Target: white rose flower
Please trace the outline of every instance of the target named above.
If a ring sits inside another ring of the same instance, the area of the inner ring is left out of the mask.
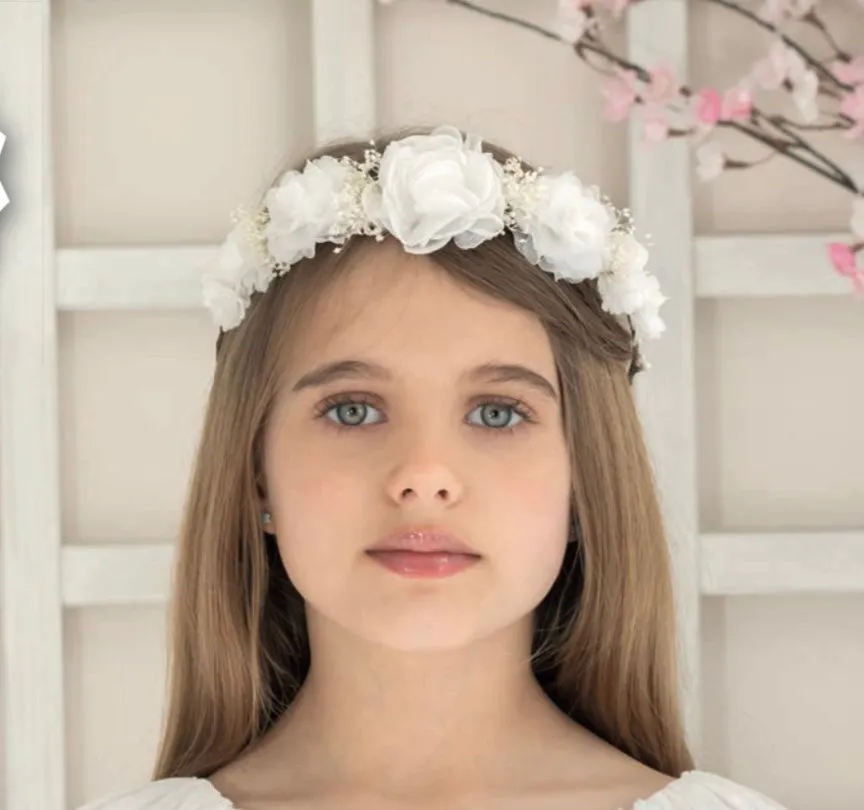
[[[596,188],[586,188],[572,172],[554,176],[541,175],[537,181],[538,203],[520,219],[519,226],[524,234],[516,240],[517,246],[529,261],[554,274],[556,280],[562,279],[574,283],[597,276],[603,267],[606,242],[614,225],[614,217],[608,206],[601,202]]]
[[[491,156],[483,152],[479,139],[470,138],[463,142],[462,134],[453,127],[440,127],[428,135],[410,136],[400,141],[389,144],[383,153],[379,169],[379,184],[367,189],[362,203],[369,219],[397,238],[409,253],[431,253],[453,239],[460,248],[469,249],[501,233],[504,226],[504,201],[501,169]]]
[[[290,171],[284,174],[279,183],[267,192],[264,200],[271,219],[264,229],[270,254],[277,260],[291,265],[303,258],[313,258],[317,243],[340,240],[337,228],[348,204],[347,184],[351,170],[333,157],[325,156],[308,163],[302,172]]]

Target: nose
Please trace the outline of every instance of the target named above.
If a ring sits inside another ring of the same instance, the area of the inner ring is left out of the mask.
[[[415,466],[410,469],[403,469],[395,476],[388,489],[391,499],[397,503],[415,502],[419,505],[424,504],[451,505],[461,499],[461,487],[452,475],[439,464],[434,467],[419,468]]]
[[[388,496],[395,503],[404,505],[410,503],[431,506],[451,506],[462,498],[463,486],[450,466],[441,459],[438,453],[434,458],[427,454],[421,458],[415,453],[398,466],[393,472],[387,485]]]

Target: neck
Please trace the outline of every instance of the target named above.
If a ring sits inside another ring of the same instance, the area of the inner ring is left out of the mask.
[[[268,748],[279,757],[281,773],[290,768],[292,784],[306,783],[312,791],[326,785],[406,796],[438,795],[507,786],[529,767],[542,770],[550,745],[569,738],[571,752],[574,734],[583,733],[583,744],[589,736],[554,706],[533,677],[530,662],[532,628],[530,618],[457,650],[410,652],[389,649],[363,641],[309,610],[308,622],[313,653],[309,676],[295,701],[277,725]]]

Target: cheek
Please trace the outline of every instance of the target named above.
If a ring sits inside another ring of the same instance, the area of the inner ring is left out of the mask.
[[[304,597],[320,598],[325,593],[337,589],[340,581],[344,582],[361,551],[369,531],[368,524],[371,503],[375,503],[372,480],[367,476],[359,475],[356,467],[300,441],[292,443],[291,452],[282,454],[268,469],[268,492],[275,511],[277,542],[284,567],[292,581]]]
[[[570,532],[571,477],[569,461],[565,450],[557,446],[552,446],[532,460],[528,459],[518,467],[501,476],[499,492],[489,511],[500,546],[500,559],[515,587],[540,592],[541,599],[558,575]]]

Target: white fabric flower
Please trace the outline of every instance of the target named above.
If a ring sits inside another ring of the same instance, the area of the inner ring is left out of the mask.
[[[203,290],[203,304],[211,312],[214,323],[226,332],[238,326],[242,321],[250,302],[249,295],[238,288],[225,279],[216,277],[206,279]]]
[[[303,258],[313,258],[317,243],[340,240],[337,227],[349,204],[347,186],[352,170],[333,157],[325,156],[308,163],[302,172],[294,171],[286,172],[275,187],[266,192],[265,203],[271,219],[264,231],[270,252],[276,260],[291,265]]]
[[[539,197],[536,205],[522,216],[518,224],[523,236],[515,241],[518,247],[528,260],[554,275],[557,281],[563,279],[573,283],[598,276],[603,267],[605,246],[614,225],[614,217],[608,206],[600,201],[597,188],[586,188],[572,172],[554,176],[540,175],[535,186]]]
[[[647,249],[628,232],[615,232],[610,235],[606,258],[607,269],[597,279],[598,289],[603,300],[603,309],[613,314],[630,315],[642,308],[648,300],[652,278],[645,270],[648,259]]]
[[[453,127],[441,127],[429,135],[411,136],[388,145],[381,157],[378,186],[368,187],[362,199],[367,216],[397,238],[409,253],[431,253],[453,239],[460,248],[469,249],[501,233],[504,226],[504,200],[501,168],[490,155],[482,152],[479,139],[470,138],[463,142],[461,133]]]
[[[204,277],[203,282],[205,305],[213,311],[216,322],[226,330],[240,324],[249,304],[252,293],[266,291],[272,279],[272,270],[262,256],[257,256],[248,236],[248,222],[242,221],[232,230],[219,249],[213,268]]]
[[[276,274],[305,258],[313,258],[319,243],[343,244],[353,236],[379,237],[391,233],[409,253],[429,254],[452,241],[461,249],[472,249],[510,229],[517,247],[527,260],[560,281],[575,283],[596,278],[603,309],[611,314],[630,317],[638,340],[656,337],[665,329],[658,310],[665,300],[657,280],[646,271],[648,253],[630,232],[617,231],[618,212],[601,199],[596,187],[585,187],[573,173],[549,175],[526,170],[516,158],[501,164],[482,150],[481,140],[444,126],[427,135],[415,135],[389,144],[383,154],[368,149],[362,162],[325,156],[308,162],[302,171],[286,172],[251,214],[243,214],[221,247],[210,273],[204,279],[204,303],[224,332],[240,325],[254,294],[267,291]],[[714,172],[721,170],[725,159],[720,151],[709,145],[700,154],[711,158]],[[852,229],[864,230],[864,201],[854,202]]]
[[[631,233],[616,232],[611,235],[607,257],[607,271],[600,275],[597,281],[603,309],[613,314],[630,316],[638,342],[659,337],[665,330],[665,325],[659,314],[659,309],[667,299],[661,292],[658,279],[646,271],[648,252]]]
[[[645,299],[643,306],[638,310],[630,315],[634,330],[637,343],[641,343],[658,338],[665,332],[666,326],[659,314],[659,309],[667,299],[660,290],[659,283],[656,277],[650,276],[646,284]]]
[[[247,231],[248,223],[242,222],[233,229],[221,247],[216,261],[216,275],[223,279],[232,281],[239,290],[249,293],[266,291],[272,278],[272,271],[265,257],[257,255],[250,242]]]

